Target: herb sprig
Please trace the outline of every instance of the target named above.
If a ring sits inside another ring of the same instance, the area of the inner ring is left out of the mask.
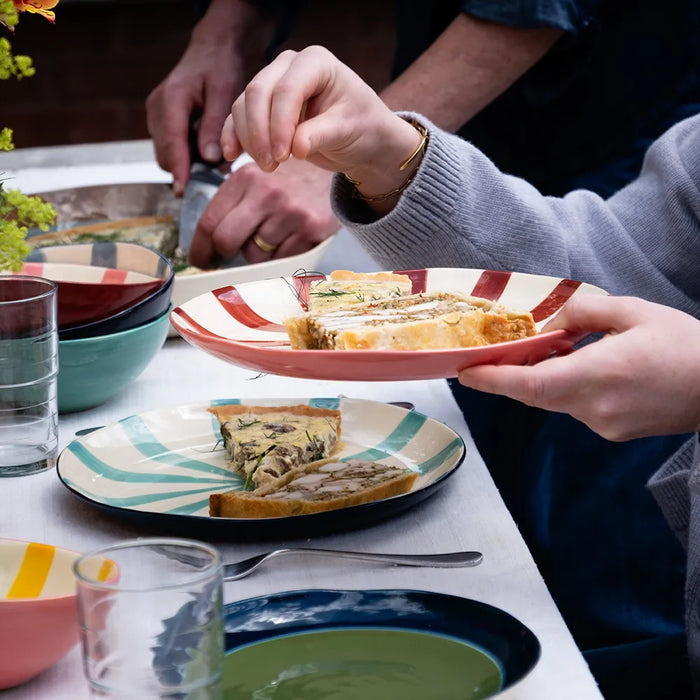
[[[237,420],[239,430],[240,429],[244,429],[252,426],[261,422],[257,419],[253,419],[249,421],[247,421],[241,418],[238,418],[238,422]]]

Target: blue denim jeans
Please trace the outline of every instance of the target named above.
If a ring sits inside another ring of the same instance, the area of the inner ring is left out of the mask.
[[[608,442],[570,416],[531,408],[507,398],[477,392],[461,386],[456,380],[448,380],[475,441],[550,590],[577,643],[586,656],[601,687],[609,689],[606,698],[626,697],[681,700],[691,697],[686,656],[672,651],[684,648],[684,600],[685,554],[645,485],[648,479],[688,436],[648,438],[621,443]],[[679,684],[670,695],[658,694],[661,677],[666,691],[671,677]]]

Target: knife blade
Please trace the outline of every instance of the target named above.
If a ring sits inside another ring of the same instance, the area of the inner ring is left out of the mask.
[[[197,224],[202,214],[222,183],[225,179],[225,175],[216,168],[201,162],[194,162],[191,168],[190,177],[184,189],[179,219],[178,245],[184,251],[189,251]]]
[[[178,244],[181,255],[186,258],[199,220],[220,186],[226,180],[226,175],[216,167],[208,165],[199,161],[192,164],[190,179],[185,188],[180,213],[178,236]],[[244,266],[249,263],[240,251],[233,256],[226,258],[218,256],[212,262],[214,267],[221,268]],[[230,165],[231,172],[248,163],[255,162],[247,154],[243,154]]]

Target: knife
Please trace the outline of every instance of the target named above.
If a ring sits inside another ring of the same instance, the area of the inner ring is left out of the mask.
[[[221,184],[225,180],[225,176],[218,168],[225,162],[222,157],[218,162],[205,162],[199,152],[197,139],[202,112],[198,110],[193,114],[188,131],[188,143],[191,167],[190,176],[183,193],[179,219],[178,245],[185,258],[192,242],[196,226],[201,216]]]
[[[217,163],[204,162],[197,147],[197,129],[200,118],[196,118],[190,128],[188,137],[191,162],[190,178],[185,187],[182,200],[179,219],[178,246],[185,259],[191,245],[197,224],[201,216],[220,186],[225,181],[226,175],[218,168],[225,162],[223,158]],[[240,252],[232,258],[217,260],[217,267],[230,267],[247,264],[247,261]],[[252,158],[244,153],[230,166],[231,172],[248,163],[253,162]]]
[[[179,221],[178,245],[184,251],[189,251],[197,224],[202,214],[222,183],[225,179],[225,175],[214,166],[210,166],[202,162],[194,162],[191,168],[190,177],[185,187],[182,200]]]

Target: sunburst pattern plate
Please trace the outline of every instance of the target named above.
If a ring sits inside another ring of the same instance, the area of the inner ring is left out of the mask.
[[[347,380],[382,381],[456,377],[460,369],[477,364],[532,364],[555,354],[565,353],[583,337],[562,330],[540,333],[530,338],[485,346],[424,351],[360,350],[292,350],[282,320],[304,312],[311,282],[325,277],[319,274],[305,273],[294,276],[263,280],[216,289],[194,298],[174,309],[171,315],[171,323],[187,341],[215,356],[253,370],[288,376],[326,380]],[[512,272],[456,268],[432,268],[399,271],[412,277],[412,292],[456,291],[500,302],[514,309],[531,311],[539,331],[574,294],[608,294],[598,287],[568,279]]]
[[[460,436],[449,427],[416,411],[369,400],[342,398],[267,399],[226,399],[160,409],[129,417],[74,440],[61,453],[58,463],[58,477],[72,492],[95,505],[154,527],[162,526],[172,533],[175,527],[188,534],[217,532],[249,537],[290,536],[355,528],[380,520],[402,511],[430,496],[463,461],[465,446]],[[206,408],[224,403],[242,403],[273,406],[306,403],[315,406],[340,409],[342,418],[342,447],[338,454],[339,459],[354,458],[403,465],[419,473],[411,491],[399,496],[339,510],[280,519],[249,519],[211,518],[208,514],[209,493],[243,489],[243,480],[226,468],[226,454],[221,444],[218,421]]]

